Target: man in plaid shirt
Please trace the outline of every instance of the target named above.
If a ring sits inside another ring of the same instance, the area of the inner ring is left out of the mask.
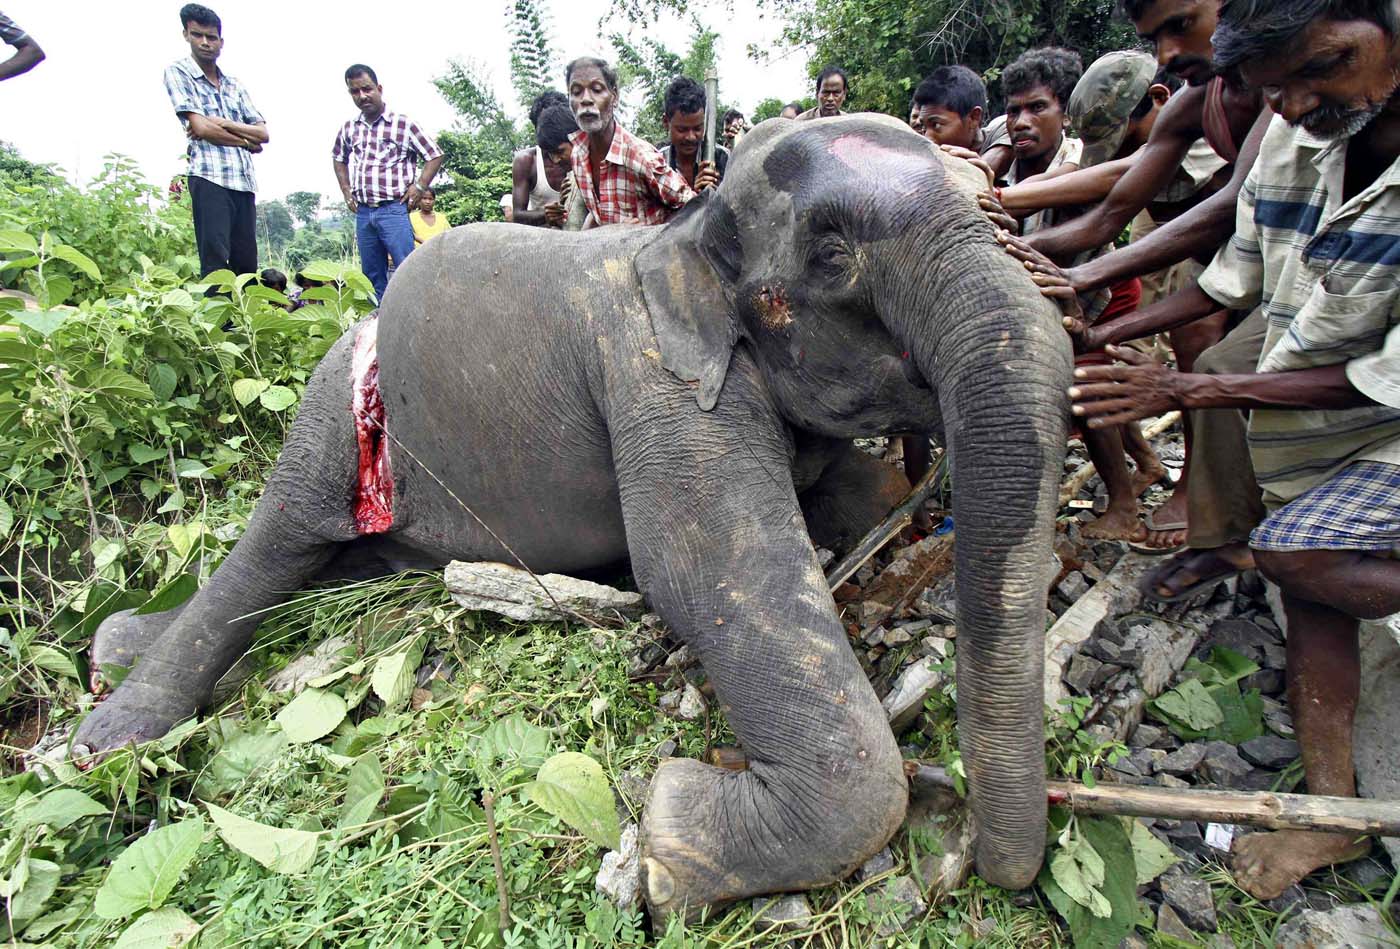
[[[33,68],[45,58],[45,54],[38,44],[1,11],[0,14],[0,41],[16,49],[15,55],[0,63],[0,81],[17,76]]]
[[[396,267],[413,251],[414,239],[409,214],[438,171],[444,156],[439,147],[408,117],[385,110],[381,86],[373,69],[357,63],[345,71],[346,86],[361,115],[343,124],[333,148],[334,168],[344,199],[356,218],[356,234],[362,269],[382,301],[388,278],[388,262],[391,257]]]
[[[166,68],[164,79],[166,90],[188,137],[188,177],[201,276],[225,268],[237,274],[256,272],[255,181],[251,155],[260,151],[269,138],[266,126],[242,84],[216,67],[223,43],[220,18],[206,6],[190,3],[180,9],[180,20],[192,54]]]
[[[589,56],[573,60],[565,69],[571,107],[581,130],[573,135],[572,168],[590,215],[591,226],[625,223],[662,224],[695,196],[695,192],[655,147],[626,131],[615,120],[614,109],[618,93],[618,75],[607,62]]]

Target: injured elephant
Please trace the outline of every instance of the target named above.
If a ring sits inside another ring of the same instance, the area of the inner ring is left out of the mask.
[[[248,647],[256,617],[314,579],[486,560],[569,574],[627,560],[647,601],[701,661],[751,767],[736,773],[693,760],[665,760],[654,777],[642,823],[645,892],[654,912],[689,911],[758,893],[804,889],[841,879],[884,845],[903,820],[908,790],[890,725],[847,642],[813,546],[858,538],[908,486],[849,442],[855,437],[927,432],[949,447],[956,490],[960,745],[979,827],[978,868],[986,879],[1012,888],[1029,885],[1042,861],[1045,813],[1041,642],[1057,482],[1065,447],[1070,348],[1056,312],[997,242],[974,197],[981,176],[890,118],[855,116],[805,123],[768,121],[745,137],[719,190],[703,194],[664,228],[613,227],[580,234],[489,223],[459,228],[419,249],[398,269],[382,307],[333,346],[307,386],[299,415],[244,536],[210,580],[178,613],[113,618],[103,632],[138,660],[122,684],[82,722],[74,742],[97,752],[156,737],[206,706],[215,682]]]

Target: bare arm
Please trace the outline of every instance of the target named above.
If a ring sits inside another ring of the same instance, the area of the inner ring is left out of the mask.
[[[981,157],[992,170],[994,180],[1004,178],[1010,168],[1014,158],[1014,150],[1008,145],[999,145],[988,149]]]
[[[1228,183],[1217,193],[1154,231],[1142,240],[1068,270],[1072,284],[1080,293],[1162,269],[1192,257],[1201,257],[1213,252],[1234,233],[1238,194],[1258,154],[1260,144],[1273,116],[1272,110],[1262,109],[1241,150]]]
[[[1001,189],[1000,195],[1003,208],[1017,217],[1046,208],[1081,205],[1101,200],[1108,194],[1115,184],[1132,167],[1136,153],[1134,155],[1057,175],[1047,174]]]
[[[1190,286],[1131,314],[1087,329],[1083,335],[1086,348],[1095,349],[1108,345],[1117,344],[1171,330],[1203,318],[1222,309],[1221,305],[1205,293],[1193,282]]]
[[[216,145],[249,148],[256,145],[260,151],[260,145],[225,127],[224,120],[209,117],[193,112],[181,112],[180,116],[188,122],[187,130],[190,137]]]
[[[0,64],[0,81],[14,77],[29,71],[45,59],[45,53],[33,39],[27,36],[17,45],[15,54]]]
[[[1193,88],[1173,96],[1162,110],[1147,143],[1136,155],[1132,168],[1118,180],[1104,200],[1086,213],[1061,226],[1038,231],[1028,240],[1037,249],[1052,259],[1064,261],[1082,252],[1110,243],[1137,213],[1147,206],[1160,191],[1171,182],[1194,141],[1201,136],[1200,111],[1204,92]]]
[[[1124,362],[1120,365],[1083,367],[1075,371],[1076,382],[1069,391],[1075,416],[1088,418],[1090,427],[1098,428],[1155,416],[1172,409],[1199,409],[1222,408],[1291,410],[1358,408],[1377,404],[1348,381],[1345,363],[1296,371],[1225,375],[1178,373],[1131,349],[1110,348],[1109,353]]]
[[[515,223],[533,226],[545,226],[545,215],[542,209],[529,210],[529,202],[530,194],[535,184],[534,177],[535,162],[533,150],[524,150],[515,155],[512,165],[512,193],[513,219]]]
[[[357,203],[353,196],[348,174],[348,167],[346,163],[333,159],[334,171],[343,197],[351,212],[356,212],[358,208]]]
[[[247,140],[259,144],[266,144],[271,140],[267,130],[266,123],[262,122],[253,124],[241,123],[222,118],[214,120],[226,130]]]

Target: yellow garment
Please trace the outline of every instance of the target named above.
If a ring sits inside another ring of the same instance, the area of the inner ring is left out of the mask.
[[[443,212],[435,212],[435,223],[430,226],[424,221],[420,211],[416,210],[410,213],[410,219],[415,241],[415,248],[421,245],[431,238],[448,230],[451,226]]]

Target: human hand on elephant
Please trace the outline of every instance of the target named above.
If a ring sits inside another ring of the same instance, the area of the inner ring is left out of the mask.
[[[696,175],[694,189],[697,192],[715,187],[719,184],[720,178],[715,162],[701,161]]]
[[[1010,255],[1022,263],[1043,295],[1059,304],[1063,315],[1062,325],[1070,336],[1076,353],[1092,352],[1102,348],[1105,342],[1101,331],[1097,331],[1084,314],[1077,290],[1073,284],[1069,272],[1029,245],[1025,240],[1006,230],[998,230],[996,237]]]
[[[1073,403],[1072,412],[1076,417],[1086,419],[1090,428],[1110,427],[1131,421],[1159,416],[1170,410],[1183,408],[1183,375],[1159,363],[1152,357],[1127,347],[1108,346],[1105,351],[1120,362],[1113,365],[1080,367],[1074,371],[1075,384],[1067,391]]]
[[[952,145],[940,145],[940,149],[945,153],[968,162],[974,166],[986,176],[989,189],[995,185],[996,174],[987,162],[981,158],[980,154],[972,150]]]
[[[561,195],[561,201],[552,202],[545,205],[542,210],[545,218],[545,226],[555,228],[563,228],[567,215],[566,207],[562,202],[563,198]]]
[[[1015,235],[1019,230],[1019,222],[1006,211],[999,198],[999,188],[991,191],[978,193],[979,206],[993,224],[999,229]]]

